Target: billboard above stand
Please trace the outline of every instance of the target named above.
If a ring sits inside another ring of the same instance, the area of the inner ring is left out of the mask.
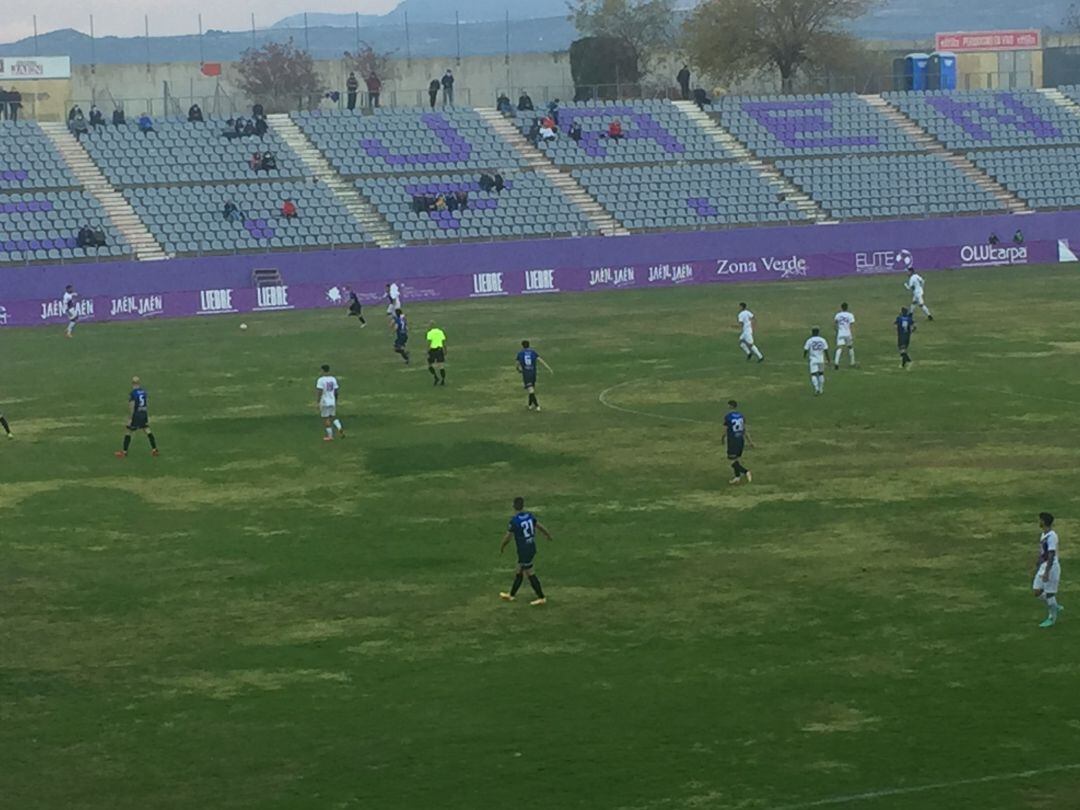
[[[67,79],[71,77],[70,56],[57,56],[55,57],[0,57],[0,81],[54,79]]]
[[[955,53],[1007,51],[1012,50],[1038,50],[1042,48],[1042,37],[1039,29],[1023,29],[1019,30],[1009,30],[937,33],[935,41],[935,50]]]

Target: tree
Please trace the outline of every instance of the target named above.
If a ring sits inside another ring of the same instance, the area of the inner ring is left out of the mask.
[[[1080,4],[1072,3],[1069,7],[1063,18],[1061,25],[1062,30],[1068,33],[1075,33],[1080,32]]]
[[[640,78],[637,62],[624,46],[622,40],[606,37],[586,37],[572,42],[569,52],[572,78],[575,85],[575,101],[583,101],[595,98],[616,98],[619,84],[635,84]]]
[[[674,19],[674,0],[574,0],[570,4],[570,18],[579,32],[588,37],[608,38],[620,41],[632,57],[639,77],[647,74],[653,58],[672,44],[675,32]]]
[[[860,48],[856,39],[842,28],[843,23],[860,17],[875,4],[875,0],[706,0],[691,14],[684,27],[685,45],[694,62],[702,72],[722,80],[738,79],[758,71],[771,68],[779,72],[784,90],[790,92],[799,71],[810,66],[822,68],[845,51],[851,52]]]
[[[344,56],[346,69],[355,73],[360,77],[365,78],[373,74],[382,79],[392,78],[393,66],[391,53],[379,53],[369,43],[361,41],[355,52],[345,51]]]
[[[269,42],[258,48],[250,48],[244,51],[237,68],[240,75],[238,85],[243,92],[255,102],[263,104],[267,112],[279,112],[294,109],[305,99],[321,96],[324,86],[309,53],[294,46],[291,38],[285,43]]]

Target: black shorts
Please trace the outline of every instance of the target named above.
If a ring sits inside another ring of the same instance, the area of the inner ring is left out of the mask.
[[[742,438],[729,438],[727,442],[727,452],[729,460],[735,460],[742,457],[744,450],[745,440]]]
[[[529,555],[523,556],[519,554],[518,563],[518,567],[524,569],[530,569],[534,567],[534,563],[535,553]]]
[[[534,388],[536,385],[537,378],[535,374],[531,374],[527,375],[523,375],[523,386],[525,389]]]
[[[354,303],[350,305],[348,313],[350,316],[354,315],[358,316],[362,314],[362,305]]]
[[[130,423],[128,426],[128,430],[132,431],[145,429],[149,428],[148,413],[136,411],[132,416]]]
[[[906,340],[898,340],[898,351],[904,352],[908,350],[910,343],[910,339]]]
[[[408,339],[408,335],[399,335],[395,338],[394,347],[397,348],[404,348],[407,343]]]
[[[445,348],[433,348],[428,350],[428,364],[445,363]]]

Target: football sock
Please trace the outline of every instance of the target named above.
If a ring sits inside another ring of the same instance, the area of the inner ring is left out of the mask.
[[[736,476],[736,477],[740,477],[749,471],[738,460],[732,464],[732,468]]]
[[[445,383],[446,375],[445,367],[438,370],[440,371],[439,372],[440,378],[442,383]]]
[[[325,432],[327,437],[332,438],[333,434],[333,428],[329,426],[325,428]]]
[[[753,345],[752,350],[755,357],[760,360],[763,359],[763,354],[760,349]]]
[[[334,419],[333,424],[333,425],[339,432],[343,431],[343,427],[341,422],[337,419]]]
[[[750,359],[752,355],[750,348],[745,342],[740,342],[740,347],[747,356],[747,359]]]
[[[539,578],[534,574],[529,575],[529,582],[537,596],[542,599],[545,598],[544,595]]]
[[[125,434],[123,441],[123,451],[127,452],[129,449],[131,441],[131,434]]]
[[[360,316],[359,314],[358,319],[361,324],[366,324],[366,322],[365,318],[361,315]]]
[[[9,424],[5,417],[0,416],[0,426],[2,426],[4,430],[7,434],[11,433],[10,429]]]
[[[437,376],[438,376],[435,368],[434,367],[429,365],[429,371],[433,377],[437,380]]]
[[[824,393],[825,383],[825,379],[824,375],[818,375],[818,389],[820,393]]]
[[[72,334],[75,327],[75,322],[71,321],[73,322],[69,322],[68,326],[66,331],[68,335]]]
[[[515,596],[521,586],[523,582],[523,575],[519,573],[515,576],[510,593],[511,596]]]
[[[536,395],[532,393],[530,393],[528,398],[528,402],[530,406],[538,406],[538,401]]]
[[[837,349],[835,353],[834,362],[834,366],[839,366],[842,355],[842,349]]]
[[[147,432],[147,437],[150,445],[152,449],[157,449],[156,440],[152,432]]]
[[[930,311],[927,306],[924,304],[919,306],[923,312],[928,318],[932,317],[932,315]]]
[[[854,366],[856,364],[855,353],[854,347],[849,350],[849,359],[850,365]]]
[[[1058,612],[1058,606],[1056,598],[1056,595],[1049,595],[1046,599],[1048,609],[1049,617],[1056,619]]]

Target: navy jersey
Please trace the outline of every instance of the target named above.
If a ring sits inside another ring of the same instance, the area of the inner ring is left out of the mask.
[[[349,291],[349,297],[351,306],[357,308],[361,307],[361,303],[356,292],[354,291]]]
[[[400,315],[395,315],[394,319],[396,331],[398,337],[407,337],[408,333],[408,327],[406,317],[403,313]]]
[[[139,387],[132,390],[128,401],[135,403],[134,412],[143,414],[147,413],[148,405],[148,394],[143,388]]]
[[[732,411],[727,414],[724,419],[724,424],[726,428],[728,441],[732,442],[743,441],[745,434],[745,418],[739,411]]]
[[[520,559],[530,559],[535,552],[536,534],[536,518],[531,512],[523,511],[513,516],[510,520],[508,526],[508,531],[513,533],[518,553]]]
[[[517,362],[521,370],[522,376],[535,378],[537,371],[537,363],[539,359],[539,354],[534,349],[528,348],[519,352],[517,356]]]
[[[909,340],[911,335],[915,328],[914,316],[910,314],[898,316],[895,321],[898,337],[901,341],[905,341]]]

